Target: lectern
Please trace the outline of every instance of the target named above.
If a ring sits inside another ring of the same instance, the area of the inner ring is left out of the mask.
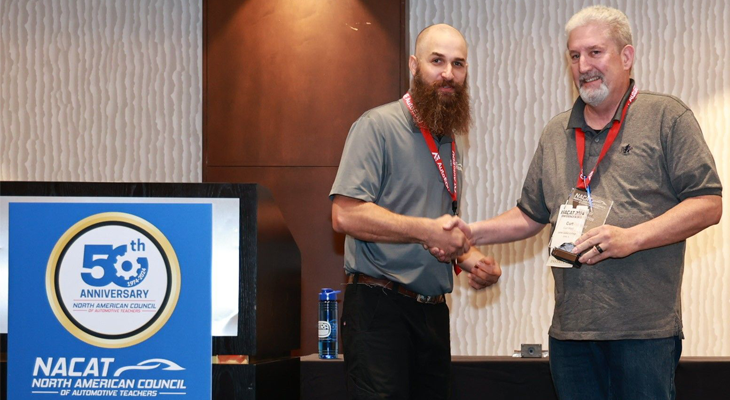
[[[299,348],[300,325],[301,263],[300,253],[269,190],[257,184],[120,183],[34,182],[0,182],[0,196],[66,197],[129,198],[196,199],[239,198],[239,255],[238,310],[237,321],[230,321],[238,327],[236,336],[213,336],[212,399],[244,399],[299,398],[299,358],[291,358],[291,351]],[[1,381],[6,381],[4,362],[0,363]],[[1,337],[3,357],[6,351],[6,337]],[[0,398],[5,399],[6,394],[3,388]],[[211,290],[216,292],[216,281]]]

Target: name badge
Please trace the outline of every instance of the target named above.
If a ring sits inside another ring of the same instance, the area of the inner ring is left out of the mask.
[[[549,244],[550,252],[550,257],[546,265],[550,267],[569,268],[575,266],[578,255],[571,253],[574,245],[573,244],[582,234],[589,212],[589,207],[582,205],[575,206],[565,204],[561,205],[556,225]]]

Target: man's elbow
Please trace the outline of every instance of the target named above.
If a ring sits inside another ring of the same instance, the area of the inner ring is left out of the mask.
[[[713,207],[712,206],[712,211],[710,221],[710,226],[718,224],[720,222],[722,215],[722,200],[718,195],[718,199],[713,203],[715,203]]]
[[[332,206],[332,216],[331,214],[333,230],[338,233],[348,234],[350,227],[351,223],[351,218],[348,217],[348,212],[339,202],[335,202]]]
[[[355,220],[359,209],[366,202],[344,196],[336,195],[333,200],[332,207],[332,212],[331,216],[333,229],[338,233],[351,234],[357,223]]]
[[[718,195],[711,195],[707,196],[704,196],[700,198],[704,205],[699,209],[694,210],[695,215],[698,215],[703,224],[702,229],[718,224],[720,222],[722,215],[722,197]]]
[[[342,212],[338,210],[336,206],[333,206],[332,213],[332,226],[334,231],[338,233],[346,233],[347,219]]]

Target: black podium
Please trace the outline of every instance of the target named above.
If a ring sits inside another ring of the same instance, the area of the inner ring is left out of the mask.
[[[299,398],[300,359],[291,357],[291,351],[300,348],[301,257],[300,253],[269,190],[257,184],[173,183],[87,183],[65,182],[0,182],[0,196],[81,197],[200,198],[238,198],[240,206],[239,253],[239,308],[237,326],[238,336],[213,337],[212,399],[242,399]],[[6,399],[6,373],[7,336],[0,337],[0,383],[0,400]],[[216,290],[214,281],[212,291]]]

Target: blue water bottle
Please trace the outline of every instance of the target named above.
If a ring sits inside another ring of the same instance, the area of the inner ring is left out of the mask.
[[[341,292],[328,288],[323,288],[319,295],[319,319],[318,326],[319,348],[319,359],[336,359],[338,355],[337,326],[337,293]]]

